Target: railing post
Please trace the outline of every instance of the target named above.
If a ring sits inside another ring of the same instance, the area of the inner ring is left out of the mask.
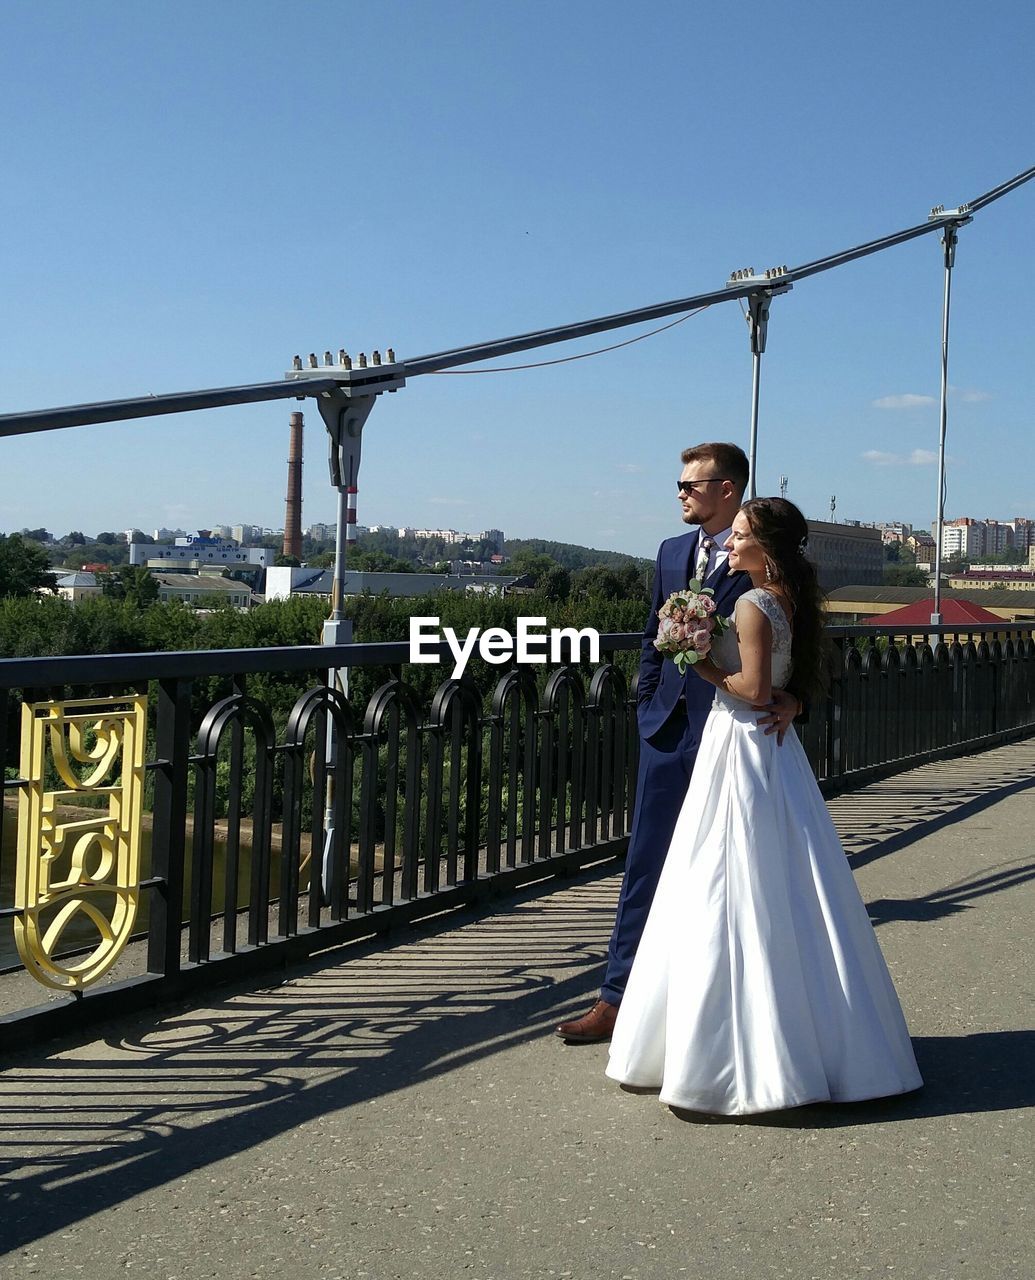
[[[830,681],[825,699],[826,709],[826,730],[824,746],[826,779],[831,780],[839,776],[843,767],[842,737],[843,697],[845,661],[845,640],[841,637],[834,645],[835,657],[831,661]]]
[[[5,808],[3,802],[7,789],[5,784],[7,761],[8,717],[9,693],[6,688],[0,688],[0,849],[2,849],[2,840]]]
[[[158,681],[156,737],[157,764],[154,790],[151,875],[162,882],[155,886],[150,900],[148,950],[148,971],[168,976],[179,971],[184,887],[185,837],[190,739],[190,681],[181,677]]]

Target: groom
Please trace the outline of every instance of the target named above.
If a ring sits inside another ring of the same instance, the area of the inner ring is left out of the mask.
[[[685,587],[695,577],[713,590],[718,614],[731,616],[738,597],[752,587],[748,574],[728,572],[725,544],[748,481],[749,463],[741,448],[729,443],[703,443],[682,452],[683,471],[677,485],[684,523],[697,527],[662,543],[658,552],[651,611],[643,636],[638,687],[638,728],[641,739],[636,804],[618,908],[599,1000],[583,1017],[560,1024],[555,1032],[566,1040],[582,1042],[609,1040],[693,768],[703,728],[714,696],[714,687],[688,670],[685,676],[652,645],[658,630],[658,610],[670,594]],[[798,700],[787,692],[774,690],[772,704],[759,708],[761,724],[783,736],[798,710]]]

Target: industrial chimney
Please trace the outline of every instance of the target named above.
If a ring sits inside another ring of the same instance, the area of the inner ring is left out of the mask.
[[[290,416],[290,431],[283,555],[300,560],[302,553],[302,531],[301,524],[302,502],[303,412],[293,412]]]

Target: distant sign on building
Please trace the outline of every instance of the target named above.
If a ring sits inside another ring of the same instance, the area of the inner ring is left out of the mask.
[[[273,554],[269,548],[243,546],[232,540],[212,536],[205,530],[197,534],[178,537],[172,546],[141,543],[130,543],[130,564],[156,568],[187,569],[208,565],[217,565],[228,568],[264,569],[269,565]]]

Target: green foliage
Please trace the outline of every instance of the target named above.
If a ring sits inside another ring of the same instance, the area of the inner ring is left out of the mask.
[[[129,547],[124,543],[109,543],[96,540],[74,545],[74,549],[67,549],[60,552],[60,557],[64,565],[71,569],[78,569],[85,565],[102,564],[110,566],[128,563]]]
[[[652,561],[622,553],[601,550],[578,545],[539,539],[508,539],[506,541],[506,551],[512,563],[525,553],[533,555],[543,555],[570,570],[578,570],[596,566],[603,566],[616,569],[623,569],[631,565],[641,571],[654,567]],[[512,566],[508,564],[502,571],[509,574]]]
[[[388,558],[397,565],[401,561],[415,570],[442,571],[439,566],[451,559],[488,560],[498,549],[493,543],[474,537],[458,544],[446,544],[442,538],[416,539],[411,536],[400,538],[394,529],[359,535],[358,553],[350,559],[350,567],[381,568],[382,561],[366,563],[365,557],[375,555]],[[550,567],[557,565],[571,572],[599,565],[621,572],[631,567],[641,573],[652,568],[651,562],[624,553],[605,551],[578,545],[538,539],[508,539],[506,547],[510,560],[499,568],[499,572],[507,576],[529,572],[529,564]],[[325,564],[316,543],[304,547],[305,557],[310,564]],[[390,571],[403,571],[396,566]]]
[[[98,574],[98,581],[104,596],[117,600],[125,601],[140,609],[146,608],[157,602],[159,597],[159,585],[157,580],[144,565],[126,565],[118,567],[107,573]]]
[[[886,563],[883,572],[883,581],[885,585],[904,586],[928,586],[928,574],[924,571],[916,568],[915,564],[904,564]]]
[[[33,595],[39,589],[55,590],[56,578],[50,571],[50,559],[47,551],[36,542],[25,539],[18,533],[0,537],[0,599],[26,597]]]
[[[357,552],[347,557],[346,569],[367,572],[413,573],[414,567],[410,562],[391,555],[386,552],[377,550]],[[330,561],[333,565],[333,554]]]
[[[641,568],[634,563],[618,567],[599,565],[591,566],[573,573],[571,583],[571,596],[573,600],[624,600],[637,601],[646,609],[650,602],[650,594],[653,574],[650,567]]]
[[[556,568],[561,567],[559,563],[550,556],[545,554],[526,549],[518,552],[512,557],[508,566],[508,576],[527,576],[532,578],[537,586],[546,575]]]
[[[310,597],[271,601],[245,612],[223,607],[202,616],[181,602],[156,603],[141,610],[130,599],[99,595],[74,605],[61,597],[32,597],[0,600],[0,657],[14,657],[317,645],[328,609],[326,602]],[[408,641],[411,616],[437,616],[463,638],[472,627],[501,627],[513,634],[519,615],[546,619],[542,627],[594,627],[602,632],[640,632],[646,615],[643,602],[598,596],[556,601],[543,592],[507,597],[441,591],[418,599],[366,594],[348,601],[355,642]],[[280,740],[292,706],[314,680],[307,672],[275,672],[249,674],[246,683],[248,692],[269,708]],[[365,666],[351,669],[349,695],[359,721],[374,690],[398,674],[398,668]],[[441,664],[407,665],[403,673],[422,706],[428,707],[436,689],[448,678],[452,667],[447,657]],[[196,678],[192,685],[192,720],[195,730],[211,705],[233,691],[230,677],[214,676]],[[486,707],[504,669],[474,657],[466,670]],[[617,664],[629,680],[636,669],[637,649],[616,656]],[[249,734],[245,738],[247,792],[251,785],[254,748]],[[220,756],[220,813],[224,811],[229,776]],[[530,668],[541,686],[546,680],[547,666]],[[156,700],[150,700],[152,718]]]
[[[1000,553],[982,557],[982,563],[995,564],[1007,566],[1015,566],[1028,565],[1028,551],[1017,548],[1009,548]]]

